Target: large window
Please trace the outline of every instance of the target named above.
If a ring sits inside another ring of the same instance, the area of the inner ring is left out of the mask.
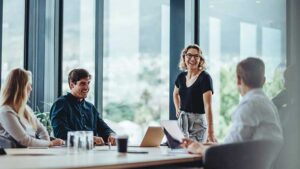
[[[282,80],[282,76],[286,63],[286,51],[285,47],[286,43],[286,20],[286,7],[285,0],[272,1],[270,0],[262,1],[258,0],[254,1],[238,1],[224,0],[222,1],[200,1],[200,45],[208,62],[208,72],[212,75],[215,93],[213,97],[213,104],[216,129],[218,137],[222,139],[227,131],[230,121],[231,113],[239,101],[239,93],[237,92],[235,78],[235,69],[237,62],[244,58],[251,56],[255,56],[264,60],[266,67],[266,83],[264,89],[270,98],[274,97],[283,88]]]
[[[45,73],[38,76],[45,76],[44,89],[44,93],[45,111],[49,111],[49,106],[56,99],[57,89],[56,83],[58,74],[62,73],[62,87],[64,95],[69,90],[68,73],[75,68],[86,68],[92,75],[91,87],[87,100],[93,103],[95,98],[102,101],[102,116],[116,132],[122,134],[129,134],[131,142],[138,142],[149,125],[159,125],[160,120],[169,119],[169,104],[170,32],[170,0],[104,0],[104,17],[96,21],[96,0],[63,0],[63,13],[55,13],[61,9],[56,9],[61,1],[47,0],[45,18],[39,18],[36,22],[45,20],[45,29],[38,26],[36,34],[29,35],[32,45],[39,44],[40,36],[45,35],[45,64],[44,68]],[[227,131],[230,121],[231,112],[238,103],[240,98],[236,89],[235,78],[235,67],[237,62],[248,56],[258,56],[266,62],[266,84],[264,88],[269,97],[273,97],[283,88],[282,75],[286,65],[286,0],[257,0],[253,1],[211,0],[199,1],[199,11],[193,10],[197,1],[185,0],[185,29],[184,34],[185,46],[195,40],[194,35],[195,19],[199,18],[199,43],[207,60],[208,72],[212,75],[214,87],[213,109],[217,135],[221,140]],[[24,61],[25,0],[3,0],[2,49],[2,56],[1,85],[10,70],[16,67],[23,67]],[[95,24],[103,22],[103,38],[103,44],[95,47],[96,39]],[[103,98],[101,95],[95,96],[94,90],[101,87],[94,85],[97,73],[103,73],[103,94]],[[103,50],[103,61],[99,58],[99,63],[103,63],[103,72],[96,72],[95,49]],[[41,6],[33,5],[28,9],[30,14],[35,10],[45,9]],[[62,46],[62,63],[57,63],[58,49]],[[58,45],[58,36],[61,32],[63,36],[62,43]],[[33,15],[29,15],[29,22],[38,19]],[[63,18],[63,25],[58,24],[57,18]],[[29,62],[34,61],[33,56],[28,56]],[[62,64],[62,72],[56,69]],[[39,90],[39,86],[33,86]],[[40,11],[39,16],[44,13]],[[199,12],[199,17],[195,16]]]
[[[91,86],[89,94],[87,100],[94,102],[94,93],[95,67],[95,0],[86,1],[84,0],[64,0],[63,29],[63,70],[62,74],[63,78],[63,94],[69,91],[68,78],[68,74],[72,69],[77,68],[83,68],[87,69],[92,76]]]
[[[55,34],[55,0],[47,0],[46,3],[46,11],[45,20],[46,18],[45,29],[45,68],[44,77],[48,77],[44,79],[44,98],[43,103],[44,103],[43,107],[45,112],[50,111],[53,102],[56,100],[58,87],[56,84],[57,81],[58,65],[54,63],[57,59],[55,53],[57,49],[56,48],[58,45],[58,40],[56,40],[58,35]]]
[[[3,22],[2,49],[2,59],[1,82],[2,85],[7,76],[10,71],[14,68],[23,67],[24,49],[24,30],[25,10],[24,12],[25,6],[25,0],[3,0]]]
[[[106,0],[104,6],[104,30],[103,91],[103,114],[105,118],[116,132],[120,134],[129,134],[131,142],[138,142],[141,138],[148,125],[159,125],[160,120],[164,119],[168,119],[169,111],[169,38],[170,9],[169,0],[154,1],[152,0]]]

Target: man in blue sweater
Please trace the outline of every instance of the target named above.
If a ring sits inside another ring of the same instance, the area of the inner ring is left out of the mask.
[[[86,101],[85,98],[87,97],[89,90],[89,85],[91,80],[91,76],[87,70],[83,69],[74,69],[69,73],[68,80],[69,86],[71,91],[65,95],[58,98],[51,108],[50,112],[50,116],[51,122],[54,132],[54,136],[62,139],[66,140],[68,131],[77,131],[81,130],[88,131],[93,131],[94,135],[94,141],[96,145],[102,145],[107,142],[115,146],[115,133],[99,116],[99,114],[95,107],[92,103]]]

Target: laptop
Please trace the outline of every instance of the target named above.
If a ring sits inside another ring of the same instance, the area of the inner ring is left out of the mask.
[[[148,128],[143,138],[141,143],[138,145],[129,145],[129,147],[156,147],[160,146],[160,144],[164,136],[164,133],[162,128],[160,127],[151,127],[153,126],[149,127]]]

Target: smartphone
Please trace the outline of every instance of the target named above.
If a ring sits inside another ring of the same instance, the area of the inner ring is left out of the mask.
[[[127,151],[127,153],[138,154],[148,154],[150,152],[146,151],[141,151],[129,150],[131,151]]]

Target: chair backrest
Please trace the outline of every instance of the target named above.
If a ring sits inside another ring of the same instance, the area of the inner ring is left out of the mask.
[[[279,153],[283,143],[281,141],[261,140],[251,141],[237,143],[225,144],[211,147],[206,150],[203,160],[205,169],[270,169],[272,166]]]
[[[19,144],[14,140],[1,136],[0,137],[0,148],[21,148],[25,147]]]

